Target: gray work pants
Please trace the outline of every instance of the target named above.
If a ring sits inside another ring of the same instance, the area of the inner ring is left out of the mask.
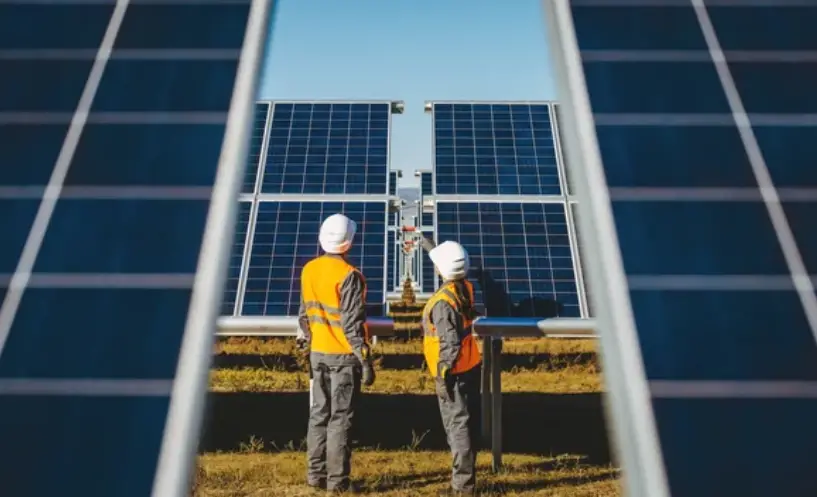
[[[310,411],[307,438],[307,457],[308,461],[307,480],[310,485],[321,486],[325,483],[327,490],[342,490],[348,488],[351,465],[351,432],[357,400],[360,394],[362,369],[354,355],[334,355],[311,353],[311,364],[313,376],[310,392]]]
[[[478,450],[479,434],[480,382],[480,368],[476,367],[471,370],[461,374],[453,375],[446,381],[438,378],[436,382],[436,388],[442,420],[452,454],[452,488],[457,491],[473,491],[476,483],[476,455]]]

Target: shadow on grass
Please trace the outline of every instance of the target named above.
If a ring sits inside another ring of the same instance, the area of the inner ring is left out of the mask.
[[[600,394],[574,394],[514,393],[503,395],[503,448],[505,452],[547,455],[568,453],[586,455],[590,464],[606,464],[611,461]],[[283,393],[210,393],[205,428],[200,445],[200,451],[236,451],[253,436],[262,439],[271,450],[293,443],[297,448],[306,435],[308,404],[308,392]],[[411,447],[420,450],[447,450],[436,398],[431,395],[393,395],[363,394],[356,416],[353,438],[355,446],[376,447],[383,450],[399,450]]]
[[[541,365],[550,365],[549,369],[556,369],[570,365],[587,365],[595,362],[596,354],[588,352],[556,354],[545,353],[531,354],[502,354],[502,371],[508,371],[514,368],[525,369],[535,369]],[[295,356],[280,354],[259,355],[255,354],[220,354],[213,357],[213,368],[244,368],[248,367],[280,369],[288,371],[301,371]],[[394,370],[409,370],[422,368],[424,361],[422,354],[422,345],[418,341],[416,354],[392,354],[380,356],[376,356],[379,368]]]

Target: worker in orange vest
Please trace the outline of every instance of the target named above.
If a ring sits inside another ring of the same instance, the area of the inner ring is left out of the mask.
[[[435,385],[441,416],[453,458],[451,488],[454,494],[472,494],[475,488],[476,476],[476,458],[478,438],[481,355],[471,331],[475,316],[473,285],[466,278],[469,267],[468,253],[459,243],[447,241],[429,250],[429,256],[437,272],[444,281],[441,287],[427,302],[423,310],[424,354],[431,376],[435,378]]]
[[[341,214],[334,214],[321,223],[319,242],[324,254],[306,264],[301,273],[301,302],[299,314],[299,343],[308,343],[310,350],[310,410],[307,439],[307,484],[313,487],[334,491],[349,490],[351,462],[350,431],[352,427],[356,399],[360,394],[360,385],[371,385],[375,378],[370,356],[369,336],[366,321],[366,281],[360,271],[348,261],[345,255],[350,248],[357,229],[355,222]]]

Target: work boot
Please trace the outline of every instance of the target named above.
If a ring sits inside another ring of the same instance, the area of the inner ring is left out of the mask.
[[[316,490],[326,490],[326,480],[322,478],[316,481],[307,481],[307,484],[311,489]]]
[[[357,493],[359,490],[358,486],[354,483],[347,483],[349,484],[344,484],[336,486],[330,489],[327,489],[329,493],[333,494],[352,493]]]

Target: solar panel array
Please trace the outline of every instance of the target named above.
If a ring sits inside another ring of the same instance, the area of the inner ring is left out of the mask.
[[[393,229],[389,229],[387,236],[387,259],[386,263],[387,271],[386,292],[391,292],[396,290],[400,280],[398,271],[399,263],[397,259],[398,249],[396,237],[396,231]]]
[[[548,104],[470,103],[436,103],[433,107],[434,124],[435,194],[530,195],[560,195],[561,191],[549,108]]]
[[[573,158],[583,163],[592,182],[578,183],[597,213],[607,211],[612,218],[597,217],[592,252],[598,255],[609,249],[605,241],[617,234],[622,267],[609,264],[616,253],[594,266],[594,275],[605,280],[594,289],[601,314],[611,318],[604,328],[606,374],[620,429],[624,469],[634,496],[816,495],[817,487],[812,461],[817,445],[813,422],[817,409],[817,302],[812,281],[817,270],[817,244],[812,221],[817,215],[817,168],[813,167],[817,141],[814,51],[817,47],[817,3],[797,1],[593,2],[552,2],[558,43],[555,53],[569,111],[578,124],[594,124],[595,138],[590,130],[572,130]],[[640,345],[640,359],[629,346],[631,341]]]
[[[224,315],[233,315],[236,308],[236,303],[238,300],[238,295],[239,283],[241,279],[242,267],[249,229],[250,219],[253,206],[251,202],[243,201],[239,202],[238,217],[236,227],[228,269],[228,273],[221,314]]]
[[[261,185],[261,193],[274,194],[387,194],[389,131],[391,116],[391,103],[327,102],[275,102],[269,132],[268,146]]]
[[[251,108],[255,73],[266,35],[268,2],[195,3],[132,2],[0,2],[0,221],[3,227],[0,327],[0,438],[6,456],[0,470],[4,495],[30,496],[51,495],[115,496],[180,495],[188,483],[205,386],[199,382],[210,358],[192,345],[206,343],[212,333],[214,305],[221,288],[206,288],[206,280],[221,270],[219,241],[228,236],[229,224],[213,225],[205,237],[205,224],[232,206],[231,188],[216,171],[241,184],[239,137],[246,134],[242,112]],[[186,387],[173,393],[173,384]],[[210,257],[198,258],[205,248]]]
[[[488,304],[486,312],[493,316],[579,317],[583,315],[583,296],[576,276],[577,252],[571,213],[566,212],[567,192],[562,186],[564,174],[561,168],[556,124],[551,116],[552,105],[548,103],[491,103],[472,102],[468,103],[435,103],[431,106],[434,120],[436,221],[435,229],[438,241],[457,240],[464,244],[477,271],[472,276],[482,288],[476,300]]]
[[[386,270],[386,262],[394,259],[394,253],[387,250],[387,226],[394,215],[388,212],[388,195],[396,185],[397,172],[388,172],[387,141],[391,116],[392,102],[277,102],[257,102],[256,115],[259,119],[264,109],[269,108],[269,122],[256,122],[255,129],[267,129],[267,135],[252,135],[252,143],[267,143],[266,153],[261,154],[260,189],[242,204],[241,215],[247,215],[245,238],[236,233],[222,314],[241,316],[296,316],[300,302],[300,274],[304,264],[319,255],[318,232],[323,219],[334,213],[344,213],[358,224],[358,232],[349,255],[351,262],[359,268],[367,279],[367,307],[370,315],[382,315],[386,287],[395,276]],[[352,201],[348,195],[358,195]]]

